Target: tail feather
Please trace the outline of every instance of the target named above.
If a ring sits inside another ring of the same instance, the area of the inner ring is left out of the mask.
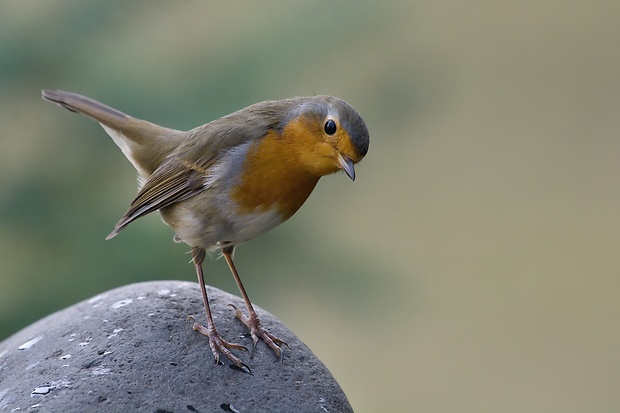
[[[43,99],[57,104],[71,111],[85,115],[100,123],[121,149],[125,155],[134,165],[138,171],[141,179],[146,179],[178,144],[183,135],[181,131],[170,129],[139,119],[135,118],[95,100],[75,93],[57,90],[42,90]],[[155,146],[159,150],[152,150]]]
[[[126,114],[90,98],[77,94],[63,91],[43,90],[42,95],[43,99],[57,104],[71,111],[85,115],[107,126],[121,131],[128,128],[130,122],[138,120]]]

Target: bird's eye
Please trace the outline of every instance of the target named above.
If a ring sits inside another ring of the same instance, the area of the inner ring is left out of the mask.
[[[331,119],[327,120],[324,126],[324,130],[326,134],[330,135],[334,135],[332,134],[336,133],[337,127],[335,121]]]

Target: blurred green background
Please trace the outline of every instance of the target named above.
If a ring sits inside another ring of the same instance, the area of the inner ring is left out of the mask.
[[[342,174],[324,178],[301,211],[290,222],[238,249],[236,262],[253,301],[279,317],[308,344],[336,376],[357,412],[616,412],[620,405],[620,252],[620,23],[620,2],[601,1],[339,2],[116,1],[94,2],[4,0],[0,16],[0,340],[45,315],[106,290],[132,282],[159,279],[196,280],[186,246],[172,243],[172,232],[154,215],[138,221],[111,242],[103,241],[137,192],[133,168],[98,124],[40,100],[41,88],[65,89],[90,96],[128,113],[173,128],[188,129],[258,101],[299,95],[332,94],[351,102],[365,117],[371,133],[370,153],[358,168],[355,184]],[[207,282],[238,294],[223,260],[206,262]]]

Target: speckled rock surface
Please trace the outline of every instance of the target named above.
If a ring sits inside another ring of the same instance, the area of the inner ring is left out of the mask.
[[[351,408],[342,390],[326,368],[302,342],[276,318],[257,307],[258,312],[264,325],[289,344],[283,362],[279,362],[271,350],[261,341],[251,353],[235,352],[252,370],[252,375],[230,367],[228,360],[222,357],[223,365],[216,365],[209,349],[207,338],[192,330],[192,323],[186,319],[189,314],[204,322],[204,313],[198,283],[167,281],[134,284],[109,291],[53,314],[27,327],[0,343],[0,411],[57,412],[271,412],[352,412]],[[208,288],[217,329],[223,337],[251,348],[251,342],[245,326],[235,319],[229,302],[244,309],[242,299],[217,289]]]

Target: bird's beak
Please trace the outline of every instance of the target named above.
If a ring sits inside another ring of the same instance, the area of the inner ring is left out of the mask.
[[[353,162],[347,157],[339,154],[338,157],[339,162],[343,170],[351,180],[355,181],[355,171]]]

